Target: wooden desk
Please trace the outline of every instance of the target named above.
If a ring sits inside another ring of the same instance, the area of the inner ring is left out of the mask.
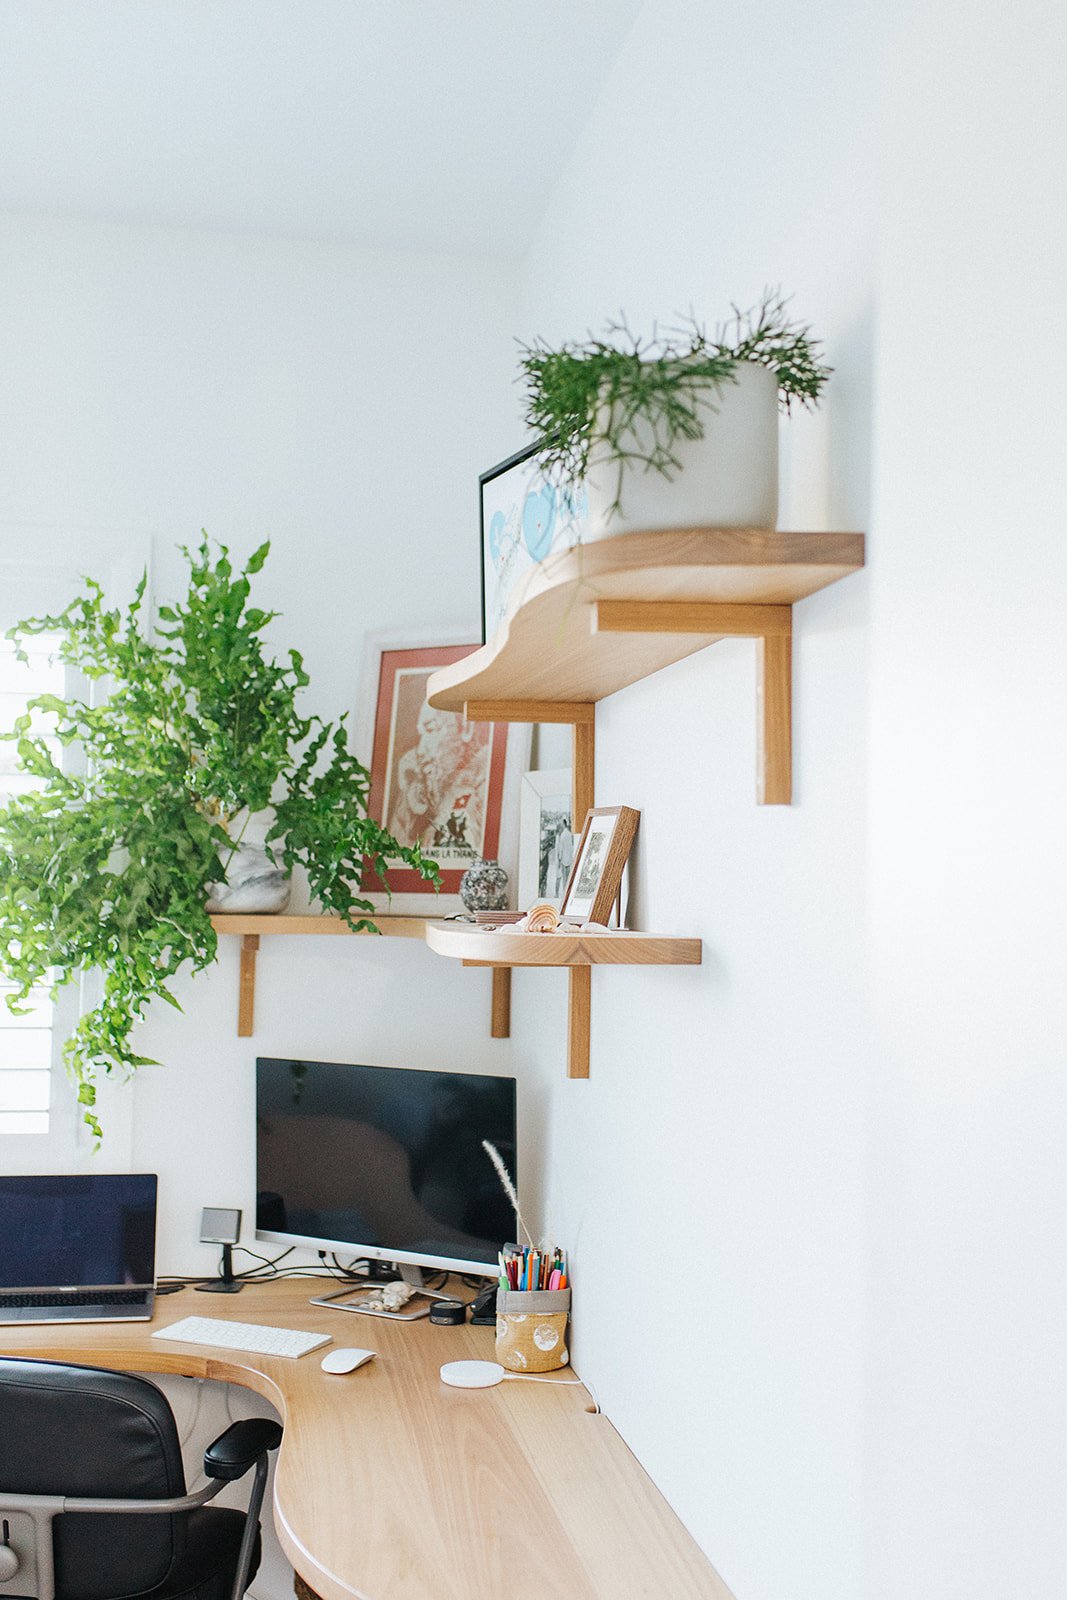
[[[298,1573],[326,1600],[646,1600],[730,1600],[729,1592],[605,1416],[594,1414],[585,1388],[509,1380],[487,1391],[459,1391],[440,1383],[439,1366],[449,1359],[492,1358],[492,1329],[394,1323],[308,1305],[321,1286],[308,1279],[247,1287],[237,1298],[206,1297],[189,1290],[158,1300],[154,1322],[0,1328],[0,1354],[55,1359],[119,1370],[172,1373],[240,1384],[264,1396],[278,1409],[286,1428],[276,1475],[274,1515],[280,1541]],[[328,1376],[320,1370],[321,1350],[295,1360],[203,1348],[149,1337],[155,1330],[190,1314],[315,1329],[330,1333],[336,1346],[375,1348],[380,1357],[351,1376]]]

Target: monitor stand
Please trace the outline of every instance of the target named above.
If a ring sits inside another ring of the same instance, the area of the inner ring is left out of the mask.
[[[426,1288],[423,1268],[413,1264],[398,1264],[397,1275],[415,1290],[415,1295],[395,1312],[379,1306],[360,1303],[383,1289],[382,1282],[372,1282],[365,1285],[347,1285],[326,1295],[313,1297],[309,1304],[329,1306],[333,1309],[381,1317],[398,1321],[414,1321],[428,1316],[431,1302],[435,1300],[453,1300],[455,1296]],[[343,1300],[350,1303],[338,1304]]]

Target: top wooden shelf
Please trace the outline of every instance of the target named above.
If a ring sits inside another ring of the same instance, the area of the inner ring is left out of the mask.
[[[700,528],[623,534],[548,557],[533,576],[518,604],[490,642],[468,657],[434,673],[428,686],[431,705],[460,712],[470,702],[595,702],[742,628],[745,606],[786,608],[864,566],[864,534]],[[691,613],[692,632],[681,631],[686,605],[731,607],[720,628],[713,613]],[[655,603],[671,605],[670,627],[655,632]],[[765,633],[773,620],[765,610],[751,619],[751,632]]]

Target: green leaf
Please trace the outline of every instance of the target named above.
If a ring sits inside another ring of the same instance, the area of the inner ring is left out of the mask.
[[[440,876],[417,850],[404,849],[368,813],[369,773],[347,749],[345,726],[296,709],[309,680],[298,650],[274,658],[263,645],[262,631],[275,614],[250,605],[249,577],[262,567],[269,545],[260,546],[243,574],[235,577],[224,547],[212,547],[205,537],[195,550],[184,549],[188,578],[185,597],[158,608],[156,632],[146,636],[138,622],[143,586],[124,612],[108,608],[102,587],[90,579],[60,617],[28,619],[11,632],[18,638],[54,631],[63,663],[105,686],[99,705],[53,695],[36,697],[35,706],[55,718],[59,745],[77,751],[74,770],[62,771],[48,745],[32,733],[29,713],[19,717],[12,737],[25,769],[39,776],[40,788],[0,806],[0,972],[13,987],[8,1006],[40,985],[54,993],[95,969],[103,974],[103,999],[75,1024],[63,1047],[64,1061],[88,1127],[99,1140],[95,1084],[99,1073],[128,1075],[149,1062],[133,1049],[134,1030],[155,998],[181,1010],[167,983],[182,970],[201,971],[217,958],[217,937],[205,909],[206,886],[225,877],[234,846],[227,829],[242,812],[275,809],[269,835],[287,867],[302,864],[322,905],[360,927],[374,927],[361,883],[364,860],[402,860],[433,882]]]

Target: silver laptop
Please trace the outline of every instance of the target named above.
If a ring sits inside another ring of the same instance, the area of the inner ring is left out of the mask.
[[[154,1308],[157,1175],[0,1176],[0,1324],[138,1320],[150,1320]]]

